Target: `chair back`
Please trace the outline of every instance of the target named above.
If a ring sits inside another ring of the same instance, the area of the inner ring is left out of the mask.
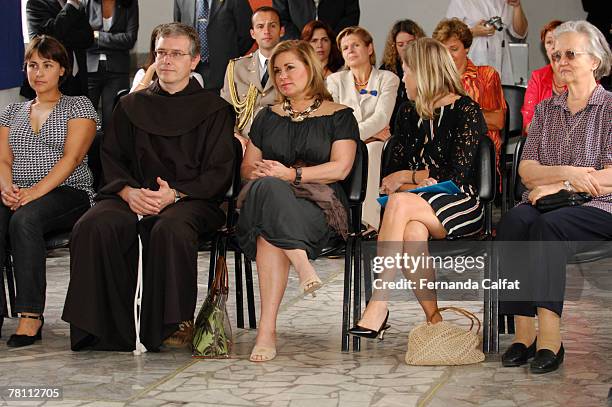
[[[476,171],[476,182],[478,189],[480,199],[485,203],[491,202],[495,199],[496,189],[497,191],[496,184],[497,177],[496,173],[495,152],[493,143],[488,136],[481,136],[477,154]]]
[[[520,162],[522,153],[526,139],[525,137],[520,137],[517,142],[517,143],[513,157],[512,167],[511,182],[511,188],[510,190],[515,203],[522,200],[522,194],[526,189],[522,182],[518,173],[518,169]]]
[[[368,151],[364,141],[358,140],[356,153],[351,172],[341,183],[350,204],[361,204],[365,200],[368,174]]]
[[[523,105],[526,88],[521,86],[511,85],[502,85],[502,87],[507,106],[506,126],[505,127],[506,137],[504,137],[506,140],[511,137],[522,134],[523,123],[521,111],[522,105]]]
[[[242,146],[239,140],[235,137],[233,137],[233,145],[235,158],[232,176],[232,182],[225,195],[225,200],[229,201],[237,198],[239,193],[241,189],[241,175],[240,173],[243,155],[243,151]]]

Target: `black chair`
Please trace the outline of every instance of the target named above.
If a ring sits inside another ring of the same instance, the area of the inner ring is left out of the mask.
[[[431,255],[443,257],[450,256],[475,256],[483,253],[488,250],[485,244],[474,244],[475,241],[490,241],[492,237],[492,225],[493,207],[496,191],[495,151],[492,141],[486,136],[481,136],[477,154],[476,171],[477,184],[479,192],[479,197],[484,206],[484,228],[479,235],[462,238],[452,239],[453,245],[436,245],[432,247]],[[493,308],[498,303],[493,303],[493,299],[486,289],[484,301],[483,346],[485,352],[496,351],[495,343],[491,341],[498,336],[492,334],[492,329],[497,329],[497,322],[492,320],[492,316],[497,314]],[[401,146],[401,139],[397,137],[391,137],[384,144],[381,162],[381,179],[385,176],[400,169],[392,166],[393,151]],[[371,295],[371,267],[369,259],[364,259],[367,276],[370,280],[366,287],[366,304]],[[485,278],[489,278],[491,270],[487,255],[486,257],[485,266]],[[359,338],[353,338],[359,343]],[[448,238],[442,241],[449,241]],[[354,346],[355,351],[358,347]]]
[[[521,86],[511,85],[502,85],[503,91],[507,106],[505,126],[503,132],[502,156],[500,166],[502,173],[502,214],[508,210],[511,200],[511,180],[510,180],[512,169],[511,167],[516,144],[523,134],[523,123],[521,110],[524,100],[526,88]]]
[[[518,173],[518,169],[520,162],[520,158],[527,138],[521,137],[517,142],[513,156],[511,179],[512,202],[513,206],[522,200],[522,196],[526,189],[522,182]],[[602,242],[601,246],[590,247],[588,250],[576,253],[568,262],[568,264],[581,264],[593,262],[612,257],[612,245]],[[498,332],[502,334],[505,333],[513,334],[515,330],[513,315],[499,314],[497,319],[499,322],[499,328]],[[497,269],[495,272],[498,273]]]

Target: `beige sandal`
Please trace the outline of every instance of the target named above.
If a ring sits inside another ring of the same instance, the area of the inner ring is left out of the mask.
[[[265,346],[255,345],[253,349],[249,358],[250,362],[264,362],[272,360],[276,357],[276,351],[275,347],[271,347]]]
[[[300,283],[300,288],[303,292],[304,297],[309,294],[316,298],[315,290],[316,291],[322,287],[322,282],[318,276],[315,274],[306,280]]]

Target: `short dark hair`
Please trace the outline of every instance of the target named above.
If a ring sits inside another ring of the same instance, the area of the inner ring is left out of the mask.
[[[264,12],[270,12],[276,14],[280,23],[282,27],[282,24],[281,17],[279,11],[273,7],[269,6],[261,6],[259,7],[253,11],[251,19],[251,24],[253,29],[253,15],[254,17],[257,13]]]
[[[157,27],[158,31],[155,43],[162,37],[171,37],[184,36],[189,38],[191,44],[190,49],[190,53],[193,58],[199,55],[201,51],[199,37],[197,31],[192,27],[182,23],[176,22],[167,23]]]
[[[33,57],[34,53],[38,53],[38,55],[44,58],[52,60],[58,63],[61,67],[65,69],[64,75],[60,76],[60,85],[68,77],[71,75],[71,66],[67,51],[60,41],[51,36],[45,35],[41,35],[33,38],[29,43],[26,49],[24,57],[25,64],[24,65],[24,70],[28,61]]]

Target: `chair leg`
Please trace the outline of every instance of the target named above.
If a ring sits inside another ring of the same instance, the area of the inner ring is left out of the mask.
[[[515,330],[514,315],[506,315],[507,321],[507,328],[508,334],[515,334]]]
[[[244,328],[243,298],[242,270],[242,254],[237,251],[234,251],[235,271],[235,286],[236,306],[237,328]]]
[[[345,265],[343,295],[343,311],[341,347],[342,352],[349,352],[350,337],[348,333],[350,321],[351,288],[352,268],[352,260],[353,258],[351,254],[353,250],[353,244],[354,236],[349,236],[346,243],[345,254]]]
[[[362,266],[363,267],[364,281],[365,301],[366,307],[369,302],[372,295],[372,284],[373,280],[372,271],[372,259],[370,251],[366,249],[364,250],[362,244],[360,245],[363,259]]]
[[[249,322],[249,329],[255,329],[257,328],[255,308],[253,281],[252,264],[250,260],[246,259],[245,255],[245,271],[247,294],[247,303]]]
[[[7,257],[5,263],[5,271],[9,297],[10,315],[15,318],[19,316],[15,309],[16,299],[16,293],[14,276],[12,258],[11,254],[7,254]]]
[[[361,243],[361,239],[359,235],[356,235],[354,242],[354,246],[352,252],[353,259],[352,263],[354,268],[354,275],[353,282],[354,286],[353,311],[353,321],[355,322],[359,321],[361,314]],[[353,336],[353,352],[359,352],[361,342],[359,336]]]

